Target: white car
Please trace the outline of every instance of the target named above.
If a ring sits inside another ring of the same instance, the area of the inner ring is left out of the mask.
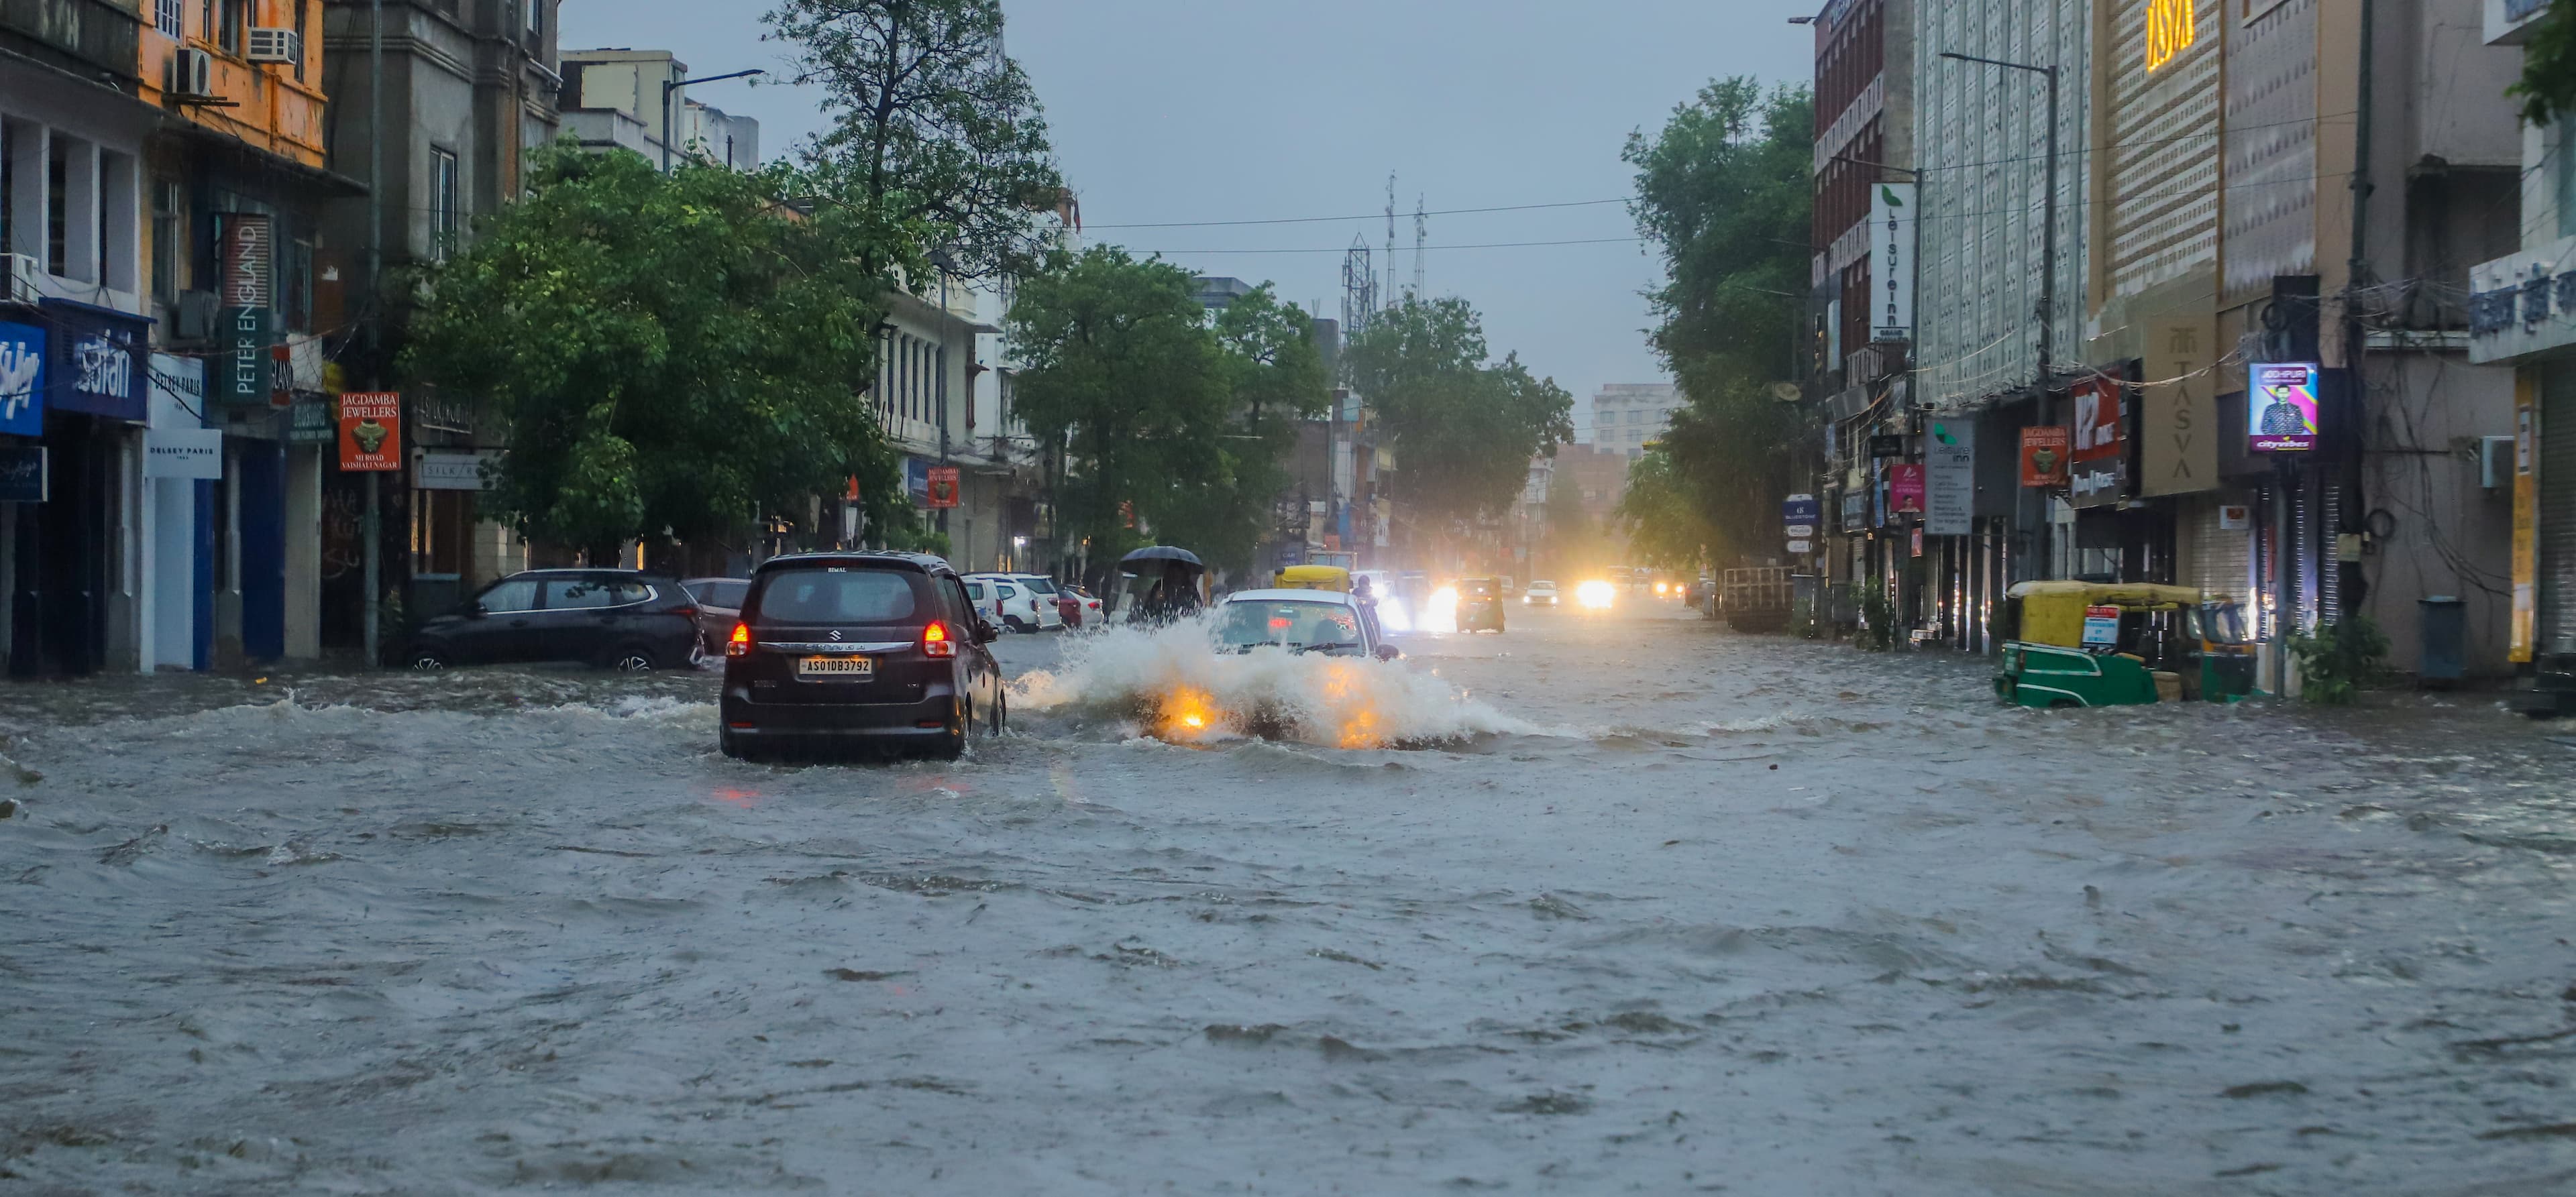
[[[1292,653],[1370,657],[1391,661],[1402,654],[1384,641],[1380,624],[1353,596],[1335,591],[1295,589],[1262,589],[1233,592],[1216,608],[1213,636],[1220,651],[1248,653],[1262,646],[1276,646]]]
[[[1548,580],[1533,580],[1524,591],[1522,597],[1525,606],[1543,606],[1554,607],[1558,605],[1559,597],[1555,582]]]
[[[1041,623],[1048,630],[1063,630],[1066,625],[1063,615],[1062,600],[1068,596],[1062,592],[1057,582],[1049,574],[1013,573],[998,576],[1035,594],[1043,615],[1052,615],[1053,620]]]
[[[1063,629],[1063,619],[1052,594],[1039,595],[1026,580],[1009,575],[980,574],[963,578],[978,607],[999,626],[1009,631],[1028,632]]]

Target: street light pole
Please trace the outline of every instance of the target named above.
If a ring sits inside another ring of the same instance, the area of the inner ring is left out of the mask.
[[[672,165],[671,144],[673,139],[672,128],[672,97],[675,92],[693,83],[708,83],[767,74],[762,67],[692,79],[667,79],[661,83],[661,111],[662,171],[668,174]],[[727,166],[732,167],[729,150]]]

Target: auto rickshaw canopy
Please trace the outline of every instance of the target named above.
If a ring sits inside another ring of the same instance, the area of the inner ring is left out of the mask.
[[[1283,568],[1276,573],[1275,588],[1323,590],[1345,593],[1351,592],[1350,571],[1342,567],[1315,565],[1297,565]]]
[[[2108,606],[2127,611],[2171,611],[2211,604],[2232,604],[2232,598],[2187,587],[2149,583],[2096,583],[2077,581],[2030,581],[2013,585],[2006,596],[2021,603],[2020,640],[2064,647],[2081,646],[2087,607]]]

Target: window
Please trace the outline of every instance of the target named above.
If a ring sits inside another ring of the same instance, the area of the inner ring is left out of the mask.
[[[155,17],[155,28],[162,36],[180,40],[184,35],[183,0],[156,0]]]
[[[483,610],[488,614],[523,612],[537,609],[537,580],[527,578],[516,578],[501,581],[486,589],[479,598]]]
[[[651,588],[630,578],[548,578],[545,583],[545,609],[549,611],[568,610],[597,610],[640,603],[651,597]]]
[[[432,147],[429,187],[431,234],[430,255],[433,261],[444,262],[455,248],[459,223],[458,198],[458,157],[452,150]]]
[[[56,275],[69,275],[68,251],[70,230],[68,216],[70,174],[70,142],[58,136],[50,141],[47,168],[47,216],[45,269]]]
[[[306,77],[306,61],[310,56],[308,48],[309,44],[308,14],[309,0],[295,0],[293,27],[296,37],[298,56],[294,66],[295,79],[302,82]]]
[[[155,178],[152,187],[152,293],[157,301],[166,305],[175,304],[183,282],[180,276],[184,241],[181,216],[184,194],[179,184],[168,180]]]
[[[765,623],[830,623],[885,624],[907,619],[915,613],[914,590],[908,577],[902,572],[878,569],[810,569],[781,572],[770,577],[759,591],[758,616]]]
[[[211,0],[210,29],[211,38],[223,52],[237,56],[242,53],[249,0]]]
[[[542,34],[545,0],[521,0],[524,14],[524,26],[527,33],[533,36]]]

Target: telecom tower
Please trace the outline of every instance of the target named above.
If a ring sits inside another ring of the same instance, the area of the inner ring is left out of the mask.
[[[1366,329],[1371,314],[1376,310],[1378,289],[1370,251],[1363,234],[1355,234],[1354,243],[1346,253],[1342,274],[1344,292],[1341,305],[1342,333],[1345,338],[1355,337]]]
[[[1427,213],[1425,209],[1426,197],[1418,193],[1416,210],[1414,217],[1415,244],[1414,249],[1414,270],[1411,292],[1416,299],[1427,299],[1425,260],[1425,250],[1427,239]]]
[[[1387,304],[1392,307],[1398,300],[1393,272],[1396,264],[1395,240],[1396,230],[1396,174],[1391,171],[1387,182],[1385,262],[1387,273],[1385,291]]]

